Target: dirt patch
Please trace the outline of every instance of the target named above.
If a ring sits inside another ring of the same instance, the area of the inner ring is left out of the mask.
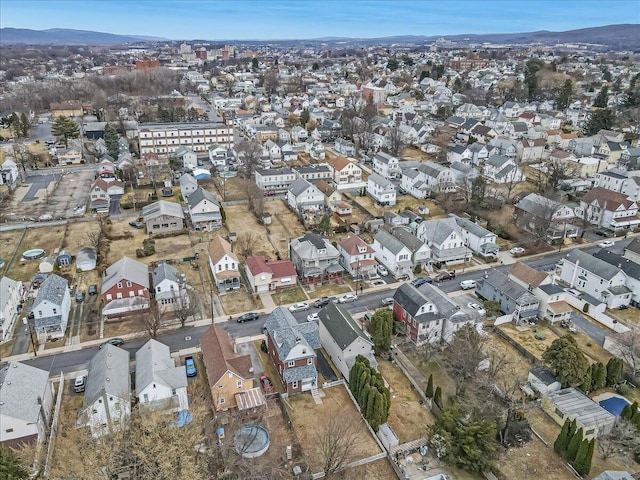
[[[383,377],[389,384],[392,396],[388,422],[399,438],[400,444],[424,437],[426,433],[426,427],[434,423],[435,419],[431,413],[422,403],[422,397],[417,393],[401,370],[388,361],[380,360],[378,368]]]
[[[24,231],[22,228],[17,230],[12,230],[4,232],[0,235],[0,257],[4,259],[6,268],[19,247],[21,238],[22,238]],[[16,256],[16,261],[19,260],[19,256]],[[18,252],[17,255],[21,255],[22,252]]]
[[[142,316],[133,316],[129,317],[126,317],[122,320],[114,320],[105,322],[104,329],[104,338],[107,339],[114,337],[120,337],[124,335],[145,331],[145,324]]]
[[[288,243],[292,238],[296,238],[303,235],[305,231],[304,227],[299,221],[295,214],[288,208],[284,201],[280,200],[275,200],[266,203],[266,210],[272,214],[272,223],[268,227],[270,241],[274,247],[279,253],[281,258],[288,258]]]
[[[98,232],[100,228],[96,220],[91,222],[76,222],[68,224],[64,242],[64,248],[70,251],[74,255],[81,249],[91,245],[87,240],[87,236],[89,233]]]
[[[284,305],[293,303],[302,302],[308,301],[307,297],[301,287],[298,287],[286,289],[278,293],[273,293],[272,298],[276,305]]]
[[[233,205],[224,207],[226,215],[226,227],[229,232],[235,232],[238,237],[244,234],[253,234],[258,236],[258,240],[253,250],[253,255],[260,255],[269,258],[276,258],[274,247],[268,240],[265,227],[257,222],[253,214],[249,212],[247,205]]]
[[[360,480],[364,479],[371,480],[386,480],[396,478],[396,475],[388,460],[386,458],[362,466],[349,469],[343,472],[341,478],[344,480]]]
[[[421,161],[427,158],[425,154],[422,151],[415,147],[405,147],[399,156],[400,159],[405,160],[410,160],[414,161],[416,160]]]
[[[497,475],[502,479],[521,478],[533,478],[561,480],[575,480],[576,477],[570,472],[561,458],[554,452],[552,448],[545,446],[543,442],[533,435],[531,441],[519,448],[515,447],[502,452],[499,456],[496,462],[496,466],[501,474]]]

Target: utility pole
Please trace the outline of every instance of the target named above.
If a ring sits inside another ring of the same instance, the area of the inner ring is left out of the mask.
[[[37,350],[39,346],[37,337],[37,333],[35,330],[35,319],[31,319],[29,318],[23,317],[23,323],[27,328],[30,338],[34,354],[34,356],[37,356]],[[35,339],[34,338],[34,333],[36,334]]]

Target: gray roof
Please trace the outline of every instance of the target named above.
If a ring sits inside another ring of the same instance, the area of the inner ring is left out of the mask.
[[[399,239],[395,237],[390,233],[382,229],[379,229],[374,238],[379,243],[388,250],[396,256],[405,246]]]
[[[302,342],[310,349],[310,353],[321,347],[318,326],[315,322],[310,322],[299,324],[288,309],[283,307],[279,307],[272,311],[265,324],[268,334],[272,339],[278,353],[279,358],[283,361],[287,358],[292,348],[296,346],[298,342]]]
[[[491,236],[495,236],[495,234],[483,227],[467,219],[459,217],[453,214],[449,214],[456,220],[457,225],[462,229],[480,238],[482,238],[488,235]]]
[[[564,291],[564,289],[560,286],[556,284],[548,284],[544,285],[539,285],[537,288],[544,292],[548,295],[552,295]]]
[[[396,238],[413,253],[417,251],[426,244],[422,241],[407,229],[402,227],[397,227],[393,229],[392,235]]]
[[[609,412],[598,404],[574,388],[567,388],[552,393],[548,395],[548,399],[561,411],[570,418],[574,419],[580,424],[585,427],[611,424],[615,421],[616,416]]]
[[[135,375],[136,381],[136,391],[140,392],[150,384],[153,383],[165,385],[173,389],[183,388],[187,387],[186,371],[184,366],[176,366],[174,360],[171,356],[169,347],[153,339],[149,339],[135,354],[136,366],[136,371]]]
[[[344,350],[360,337],[367,343],[373,344],[354,320],[348,311],[342,307],[330,302],[327,306],[320,310],[319,315],[320,320],[340,349]]]
[[[511,280],[510,277],[502,272],[495,269],[488,270],[485,270],[485,276],[478,281],[478,284],[485,283],[494,287],[498,291],[503,292],[508,297],[514,300],[518,299],[524,295],[529,293],[527,288],[516,282]]]
[[[427,161],[419,165],[418,170],[428,176],[433,178],[437,178],[441,173],[447,170],[447,168],[443,166],[430,161]]]
[[[328,239],[317,234],[309,232],[304,235],[291,241],[291,248],[296,252],[299,257],[304,259],[331,258],[336,258],[341,255],[338,251],[331,243]],[[325,249],[325,253],[319,255],[318,250]]]
[[[185,173],[179,177],[180,188],[185,188],[185,186],[192,185],[197,186],[197,181],[191,174]]]
[[[553,373],[549,369],[541,365],[537,365],[531,368],[530,373],[540,380],[544,385],[549,386],[558,381]]]
[[[188,199],[188,203],[190,207],[194,207],[204,200],[206,200],[220,207],[220,203],[216,196],[210,192],[202,188],[197,188],[194,192],[189,195]]]
[[[95,248],[90,247],[86,247],[81,249],[78,253],[76,257],[76,264],[88,262],[89,263],[95,263],[97,260],[97,252]]]
[[[396,302],[418,322],[423,323],[444,318],[450,318],[454,313],[459,312],[457,306],[438,288],[430,284],[424,284],[417,288],[408,283],[403,283],[396,291],[393,298]],[[427,311],[421,312],[421,308],[427,304],[433,304],[435,307],[435,311]]]
[[[574,264],[579,261],[579,267],[584,269],[601,278],[606,280],[610,280],[620,272],[620,268],[590,254],[578,249],[574,249],[564,258]]]
[[[449,217],[449,218],[429,220],[422,222],[418,228],[422,238],[426,241],[430,241],[440,245],[450,236],[453,231],[458,231],[457,221],[453,218]]]
[[[517,204],[517,208],[531,214],[542,217],[547,217],[552,208],[554,212],[563,206],[563,205],[556,201],[535,193],[530,193],[522,198]]]
[[[303,178],[299,178],[293,182],[288,188],[288,192],[292,193],[294,197],[297,197],[306,191],[309,187],[316,188],[309,182]],[[319,195],[321,193],[318,191]]]
[[[294,172],[292,169],[288,168],[282,168],[278,169],[259,169],[254,172],[262,176],[279,175],[293,174]]]
[[[142,211],[143,220],[145,223],[158,217],[164,215],[184,219],[184,213],[180,204],[163,200],[158,201],[144,207]]]
[[[391,187],[395,187],[390,181],[379,175],[375,173],[373,173],[369,175],[368,180],[382,187],[386,188]]]
[[[506,162],[510,160],[510,158],[505,156],[493,154],[486,161],[487,164],[497,167],[502,167]]]
[[[33,304],[34,311],[39,303],[46,301],[55,305],[62,305],[65,295],[68,290],[68,284],[67,280],[55,274],[51,274],[43,281]]]
[[[23,421],[37,423],[39,418],[40,406],[37,398],[44,398],[49,378],[49,372],[20,362],[10,362],[0,368],[0,415],[22,420]]]
[[[610,264],[617,267],[619,266],[625,273],[628,277],[636,279],[640,281],[640,264],[634,262],[620,255],[614,253],[606,249],[601,249],[593,254],[593,256]]]
[[[291,383],[295,381],[301,381],[305,379],[317,377],[317,368],[313,365],[303,365],[305,366],[292,367],[285,369],[283,375],[286,383]]]
[[[399,160],[395,157],[384,152],[378,152],[374,157],[374,159],[381,163],[387,164],[391,162],[390,161],[394,160],[398,161]]]
[[[128,280],[136,284],[149,288],[149,278],[147,265],[127,257],[123,257],[107,268],[102,282],[101,293],[104,293],[114,286],[117,282]]]
[[[154,267],[152,275],[154,287],[166,279],[178,283],[180,280],[177,269],[165,261],[161,261]]]
[[[301,174],[315,173],[319,173],[323,172],[328,174],[331,172],[328,165],[322,164],[317,165],[310,165],[295,167],[294,170]]]
[[[91,406],[103,393],[126,400],[130,399],[131,390],[130,373],[129,365],[130,361],[129,352],[110,344],[106,344],[103,348],[99,349],[90,361],[89,365],[85,391],[84,402],[85,407]]]
[[[591,480],[635,480],[633,476],[629,472],[625,471],[617,471],[607,470],[596,476]]]

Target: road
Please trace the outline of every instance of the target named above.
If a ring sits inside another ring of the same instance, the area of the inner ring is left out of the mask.
[[[209,121],[214,122],[222,122],[222,118],[218,115],[213,106],[206,101],[202,99],[200,95],[193,93],[189,93],[188,96],[189,100],[196,104],[199,108],[203,110]]]

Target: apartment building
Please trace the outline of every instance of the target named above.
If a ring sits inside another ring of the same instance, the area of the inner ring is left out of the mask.
[[[229,147],[233,146],[233,127],[220,122],[200,122],[196,123],[143,124],[139,126],[138,136],[141,156],[148,153],[165,154],[173,153],[181,147],[189,147],[196,153],[208,153],[208,149],[213,143]]]

